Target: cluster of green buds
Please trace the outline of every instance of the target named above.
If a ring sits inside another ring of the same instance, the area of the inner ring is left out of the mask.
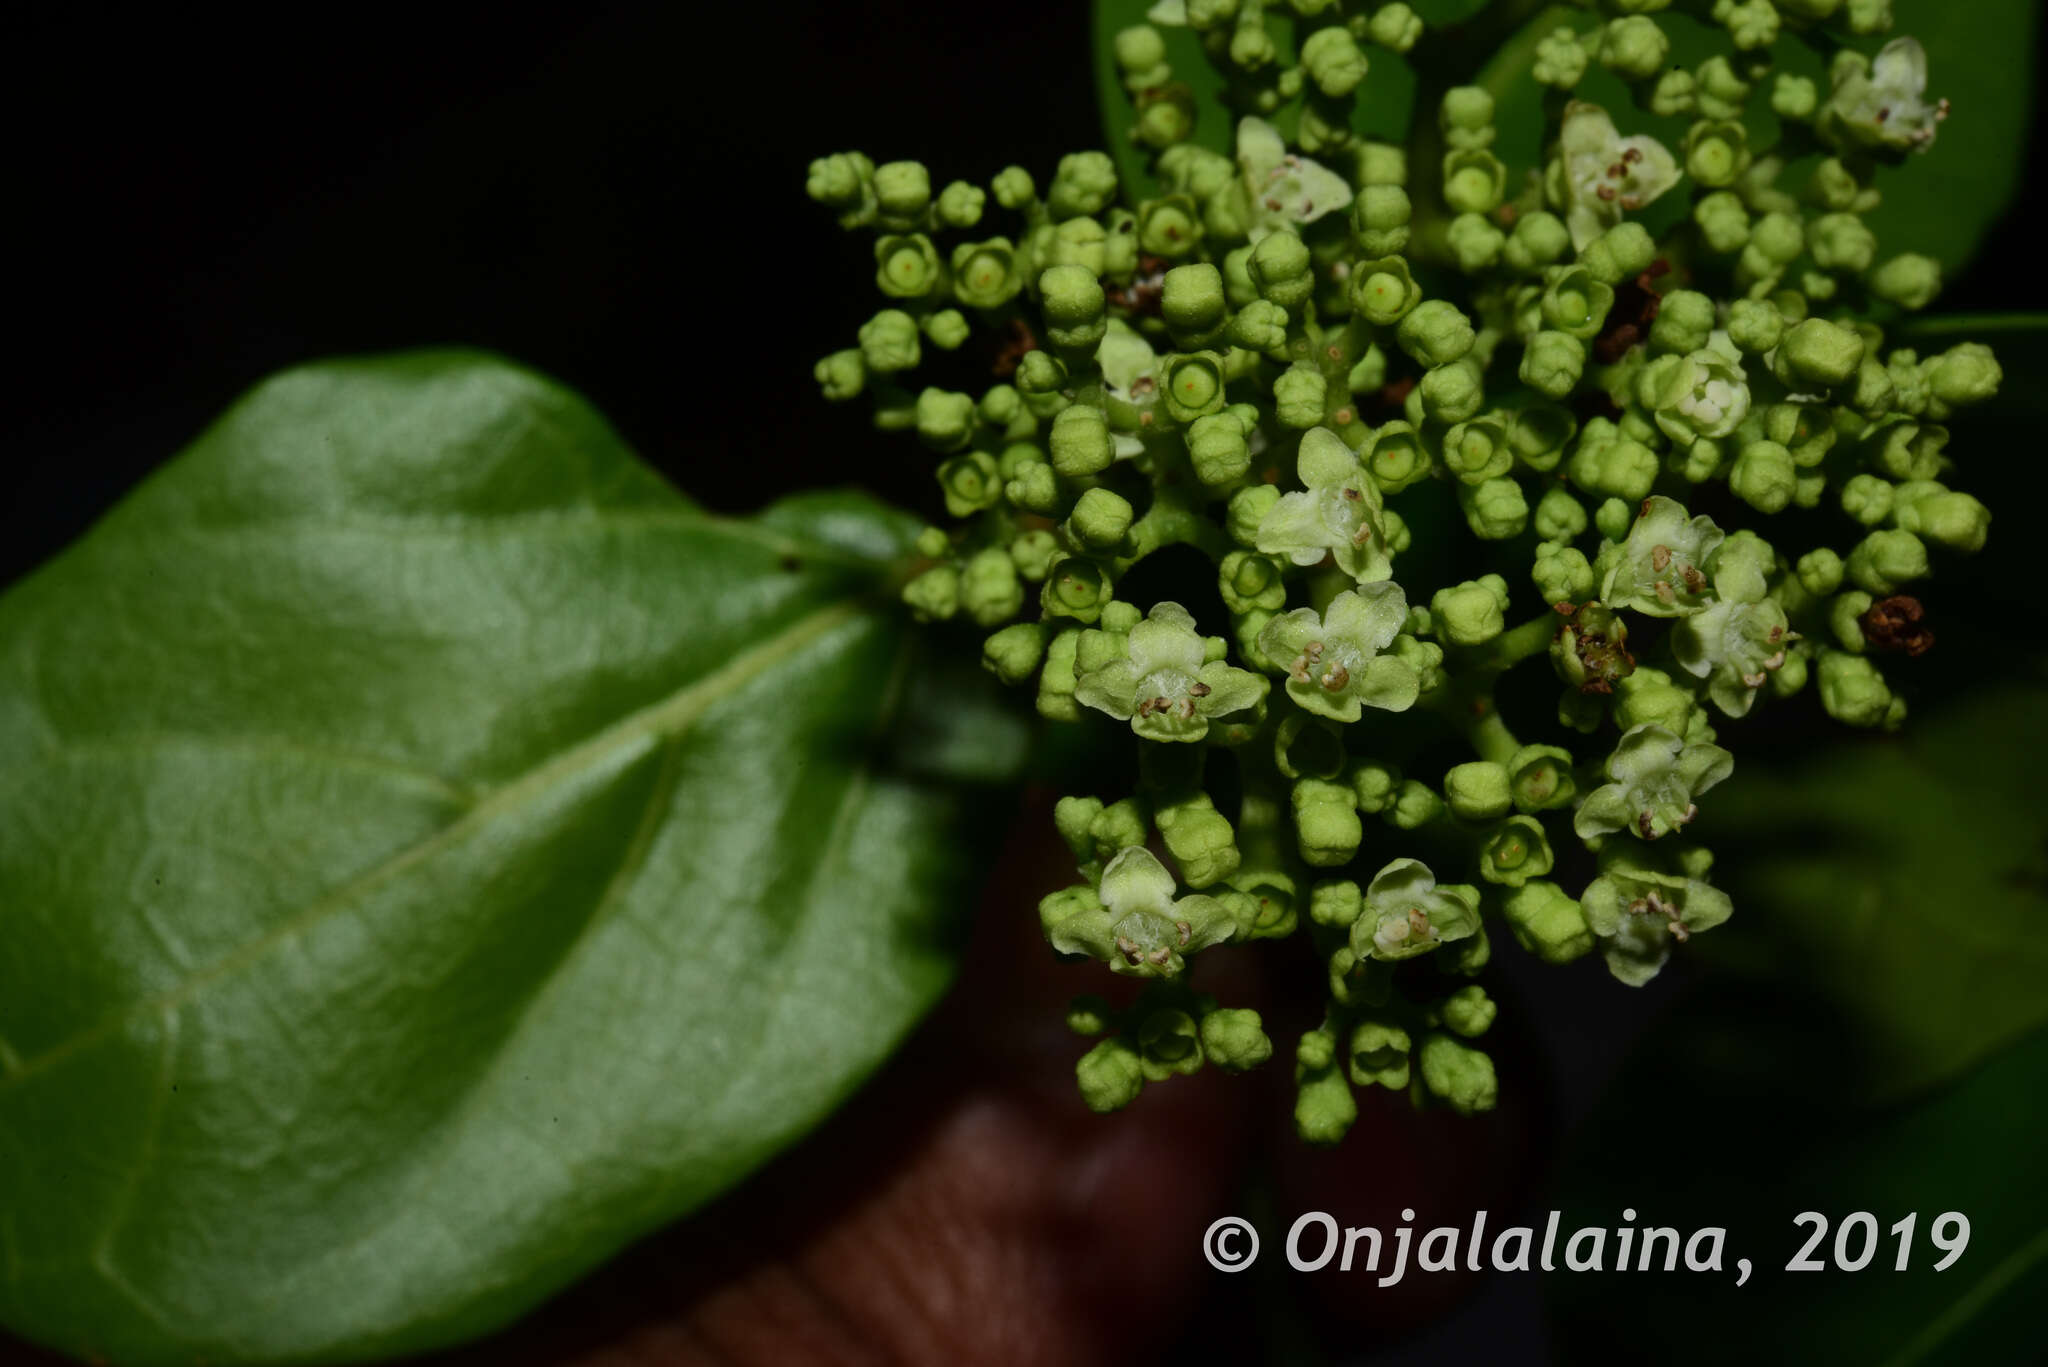
[[[1675,8],[1719,27],[1718,53],[1690,68],[1670,61],[1668,0],[1583,0],[1578,21],[1520,37],[1544,94],[1540,164],[1509,165],[1496,153],[1495,98],[1473,81],[1476,31],[1509,36],[1538,7],[1502,0],[1457,31],[1429,32],[1407,5],[1307,0],[1163,0],[1112,45],[1156,186],[1124,193],[1108,154],[1068,155],[1044,185],[1013,165],[984,188],[849,152],[814,163],[808,190],[849,229],[871,231],[881,309],[815,371],[829,399],[872,396],[878,426],[910,430],[932,452],[951,527],[927,529],[904,598],[922,619],[966,621],[985,634],[985,665],[1056,723],[1096,716],[1130,728],[1138,791],[1067,796],[1056,815],[1080,878],[1040,907],[1050,945],[1144,982],[1128,1007],[1077,1000],[1074,1028],[1102,1038],[1079,1064],[1082,1093],[1099,1110],[1206,1062],[1247,1069],[1273,1054],[1260,1017],[1190,988],[1189,961],[1210,945],[1304,935],[1326,968],[1322,1023],[1295,1042],[1298,1129],[1318,1143],[1344,1135],[1361,1087],[1387,1086],[1470,1113],[1494,1104],[1497,1078],[1481,1043],[1496,1007],[1478,981],[1500,934],[1553,964],[1598,952],[1620,981],[1638,985],[1732,910],[1698,838],[1734,761],[1721,732],[1756,706],[1810,692],[1842,724],[1893,729],[1906,710],[1882,655],[1921,653],[1933,640],[1913,583],[1984,543],[1990,514],[1947,482],[1949,415],[1994,394],[2000,366],[1977,344],[1922,356],[1886,339],[1941,286],[1934,260],[1882,251],[1869,225],[1877,168],[1929,149],[1948,106],[1926,98],[1925,58],[1912,38],[1888,40],[1889,0],[1698,0]],[[1370,66],[1392,55],[1416,75],[1415,133],[1400,146],[1355,131]],[[1191,29],[1221,78],[1221,108],[1201,108],[1171,67],[1163,28]],[[1826,83],[1773,68],[1779,43],[1820,55]],[[933,351],[977,386],[964,391],[912,379]],[[1578,88],[1598,69],[1633,97],[1596,106]],[[1225,119],[1234,156],[1193,141],[1203,120]],[[1178,582],[1132,572],[1167,548]]]

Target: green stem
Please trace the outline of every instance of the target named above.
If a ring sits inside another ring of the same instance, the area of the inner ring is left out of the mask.
[[[1146,556],[1168,545],[1193,544],[1212,560],[1220,561],[1232,548],[1224,531],[1182,491],[1162,487],[1156,494],[1151,508],[1132,525],[1129,534],[1132,550],[1114,561],[1115,573],[1120,576]]]
[[[1559,620],[1554,610],[1546,612],[1502,634],[1477,652],[1472,662],[1489,674],[1503,672],[1524,660],[1547,651],[1558,630]]]

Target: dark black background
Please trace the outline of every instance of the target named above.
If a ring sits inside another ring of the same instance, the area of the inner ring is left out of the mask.
[[[972,6],[927,1],[902,6],[754,4],[707,14],[691,6],[296,11],[257,23],[208,15],[77,11],[30,20],[12,34],[6,96],[10,147],[6,319],[17,346],[0,420],[0,585],[54,554],[257,379],[292,363],[338,354],[451,343],[489,347],[539,368],[587,395],[646,458],[706,504],[742,510],[798,487],[847,482],[936,513],[928,459],[916,444],[871,433],[858,406],[836,410],[819,399],[809,369],[876,307],[860,249],[801,193],[808,160],[845,147],[927,161],[936,179],[986,179],[1012,160],[1042,176],[1061,153],[1100,143],[1084,3]],[[1943,297],[1944,310],[2039,308],[2048,297],[2032,246],[2044,176],[2033,176],[2030,199]],[[1561,1001],[1544,1020],[1552,1054],[1606,1046],[1602,1066],[1572,1070],[1563,1110],[1583,1109],[1628,1034],[1603,1002]],[[1480,1307],[1437,1337],[1436,1352],[1509,1342],[1534,1319],[1533,1288],[1497,1278]]]

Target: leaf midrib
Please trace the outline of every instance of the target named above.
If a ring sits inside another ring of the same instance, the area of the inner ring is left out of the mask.
[[[385,858],[375,866],[320,897],[244,945],[187,976],[182,982],[132,1003],[25,1062],[0,1082],[0,1096],[58,1067],[137,1018],[181,1007],[209,986],[262,960],[268,953],[353,903],[360,895],[425,860],[470,831],[550,790],[554,786],[652,736],[673,737],[682,734],[710,707],[798,649],[860,613],[863,604],[850,598],[815,609],[771,638],[734,657],[721,668],[632,713],[583,740],[551,754],[462,813],[457,819]]]

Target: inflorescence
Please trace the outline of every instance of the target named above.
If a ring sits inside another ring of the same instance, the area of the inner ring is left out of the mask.
[[[1732,910],[1690,828],[1734,763],[1718,727],[1812,684],[1826,713],[1851,726],[1896,728],[1906,711],[1875,656],[1924,651],[1933,639],[1911,589],[1937,555],[1982,547],[1988,510],[1945,483],[1949,415],[1996,392],[2000,367],[1974,343],[1929,356],[1886,344],[1884,331],[1937,295],[1938,264],[1914,253],[1884,255],[1864,217],[1879,201],[1874,172],[1931,146],[1948,105],[1927,99],[1924,54],[1910,37],[1859,51],[1891,24],[1887,0],[1600,0],[1580,22],[1516,38],[1543,94],[1542,164],[1510,167],[1496,153],[1496,100],[1474,75],[1535,7],[1503,0],[1458,28],[1430,33],[1404,3],[1359,12],[1339,0],[1163,0],[1113,47],[1158,191],[1126,203],[1109,155],[1068,155],[1043,190],[1023,168],[935,190],[924,166],[843,153],[813,163],[808,190],[850,229],[871,231],[882,309],[815,371],[829,399],[872,395],[880,427],[911,430],[933,451],[952,530],[927,529],[905,600],[924,619],[966,619],[986,632],[985,664],[1058,722],[1097,712],[1129,726],[1139,750],[1136,793],[1067,796],[1055,816],[1083,880],[1041,903],[1049,943],[1148,982],[1128,1007],[1077,998],[1068,1021],[1099,1040],[1077,1067],[1083,1097],[1101,1111],[1205,1062],[1239,1071],[1272,1056],[1260,1017],[1188,986],[1187,962],[1205,946],[1306,933],[1327,970],[1327,1015],[1295,1046],[1296,1124],[1308,1140],[1334,1143],[1357,1114],[1353,1088],[1384,1084],[1470,1112],[1495,1104],[1495,1068],[1478,1044],[1497,1008],[1474,978],[1489,959],[1489,923],[1549,963],[1599,951],[1619,980],[1638,985]],[[1235,157],[1193,143],[1199,111],[1155,26],[1191,28],[1220,75]],[[1415,131],[1401,146],[1353,130],[1370,63],[1390,52],[1416,73]],[[927,350],[959,352],[981,328],[994,382],[977,394],[912,383]],[[1171,546],[1201,579],[1144,605],[1117,595],[1134,566]],[[1669,10],[1718,27],[1720,53],[1689,67],[1670,61]],[[1773,68],[1781,40],[1821,55],[1825,82]],[[1633,108],[1574,97],[1593,71],[1615,76]],[[1690,120],[1676,146],[1627,126]]]

